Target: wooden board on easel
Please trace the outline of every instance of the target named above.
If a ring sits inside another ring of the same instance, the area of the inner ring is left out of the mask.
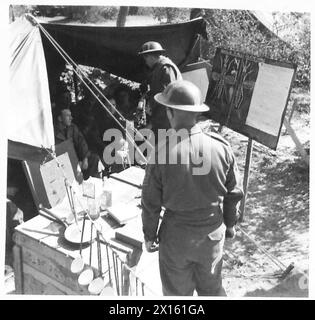
[[[296,70],[296,65],[265,58],[257,57],[236,51],[218,48],[214,58],[210,83],[206,101],[211,107],[209,113],[210,118],[220,123],[220,129],[224,125],[237,132],[243,134],[248,137],[248,141],[243,182],[244,194],[240,208],[240,216],[239,220],[242,221],[244,216],[253,145],[255,140],[272,149],[276,150],[294,78]]]
[[[214,58],[210,83],[206,101],[211,106],[209,116],[213,120],[262,144],[274,150],[276,150],[283,121],[293,81],[295,76],[296,66],[290,63],[254,56],[239,52],[220,48],[218,48]]]

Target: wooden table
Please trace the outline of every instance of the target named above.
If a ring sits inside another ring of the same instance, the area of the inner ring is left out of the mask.
[[[15,245],[13,249],[16,293],[21,294],[57,294],[84,295],[89,294],[87,287],[83,287],[78,284],[78,275],[72,273],[70,267],[73,259],[79,256],[79,246],[68,243],[63,236],[64,227],[59,223],[39,215],[32,219],[18,226],[15,230],[14,237]],[[144,174],[144,170],[136,167],[132,167],[118,174],[115,174],[106,182],[112,191],[113,204],[122,202],[130,206],[137,206],[140,213],[141,185]],[[111,250],[124,262],[130,267],[133,267],[137,262],[141,254],[141,249],[115,239],[115,229],[121,227],[107,216],[99,218],[97,223],[102,226],[102,232],[108,241]],[[108,246],[101,242],[102,267],[103,275],[105,282],[109,284],[109,275],[110,271],[113,279],[113,266],[110,261],[108,265],[107,254]],[[129,287],[128,270],[122,270],[122,278],[119,280],[122,284],[122,289],[119,294],[128,295]],[[91,265],[96,275],[98,270],[97,253],[97,244],[95,240],[92,245],[92,261]],[[85,263],[89,265],[90,247],[89,245],[82,248],[82,255]],[[117,294],[116,290],[111,290],[109,285],[107,294]]]

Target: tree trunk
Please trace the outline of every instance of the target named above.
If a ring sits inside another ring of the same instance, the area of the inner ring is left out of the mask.
[[[126,20],[129,10],[129,6],[120,6],[120,7],[117,19],[116,26],[119,27],[124,27],[126,22]]]
[[[9,22],[11,23],[15,21],[14,10],[13,12],[13,7],[11,4],[9,7]]]
[[[200,8],[192,8],[190,11],[190,20],[196,19],[196,18],[200,17],[204,17],[205,13],[205,10]]]

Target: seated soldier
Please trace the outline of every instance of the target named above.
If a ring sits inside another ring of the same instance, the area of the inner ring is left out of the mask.
[[[105,146],[103,140],[102,142],[102,137],[96,124],[94,115],[92,114],[87,114],[84,119],[81,123],[81,131],[85,138],[88,145],[90,151],[99,155],[99,157],[102,157],[103,151]]]
[[[114,96],[119,112],[128,120],[134,120],[136,109],[136,105],[132,98],[132,94],[131,90],[128,86],[124,85],[120,85],[115,89]]]
[[[72,118],[71,111],[64,107],[59,107],[56,111],[56,116],[54,128],[55,139],[55,143],[58,144],[69,139],[72,141],[76,154],[78,158],[81,169],[83,173],[84,179],[88,179],[89,176],[100,177],[98,168],[99,164],[99,156],[89,150],[88,145],[83,135],[75,124],[72,123]]]

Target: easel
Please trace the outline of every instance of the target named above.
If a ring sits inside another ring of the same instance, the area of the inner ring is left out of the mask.
[[[283,122],[295,142],[298,141],[290,127],[288,121],[284,118],[289,96],[296,70],[296,65],[265,58],[256,57],[240,52],[218,48],[213,61],[212,76],[213,82],[207,95],[211,101],[212,109],[212,119],[220,123],[218,134],[222,131],[223,124],[231,129],[247,136],[248,140],[243,181],[243,186],[244,196],[240,205],[240,215],[238,221],[239,223],[243,222],[245,210],[253,146],[253,139],[272,149],[276,149]],[[282,276],[283,279],[293,268],[293,263],[287,267],[272,256],[272,260],[277,262],[283,271]],[[253,243],[262,251],[271,258],[271,255],[265,250],[241,228],[238,224],[237,229],[241,231]],[[252,94],[247,96],[246,102],[243,98],[246,97],[245,90],[252,90]],[[274,121],[269,121],[269,116],[275,112],[275,117]],[[269,91],[278,98],[273,100],[272,95],[269,98]],[[242,104],[249,109],[241,112]],[[297,146],[302,149],[300,145],[296,142]],[[230,77],[233,73],[235,77]],[[226,85],[231,86],[226,89]]]
[[[250,171],[252,154],[254,140],[250,138],[248,138],[248,142],[246,155],[243,182],[243,186],[244,196],[242,200],[241,199],[239,222],[242,222],[244,217],[246,201],[248,184],[249,180],[249,175]],[[220,125],[217,132],[221,134],[224,125]]]
[[[245,167],[243,181],[243,186],[244,196],[241,202],[240,207],[240,213],[239,222],[242,222],[244,217],[246,200],[247,195],[247,191],[249,179],[249,174],[251,165],[251,161],[253,146],[253,139],[249,138],[248,137],[247,153],[246,151]]]

